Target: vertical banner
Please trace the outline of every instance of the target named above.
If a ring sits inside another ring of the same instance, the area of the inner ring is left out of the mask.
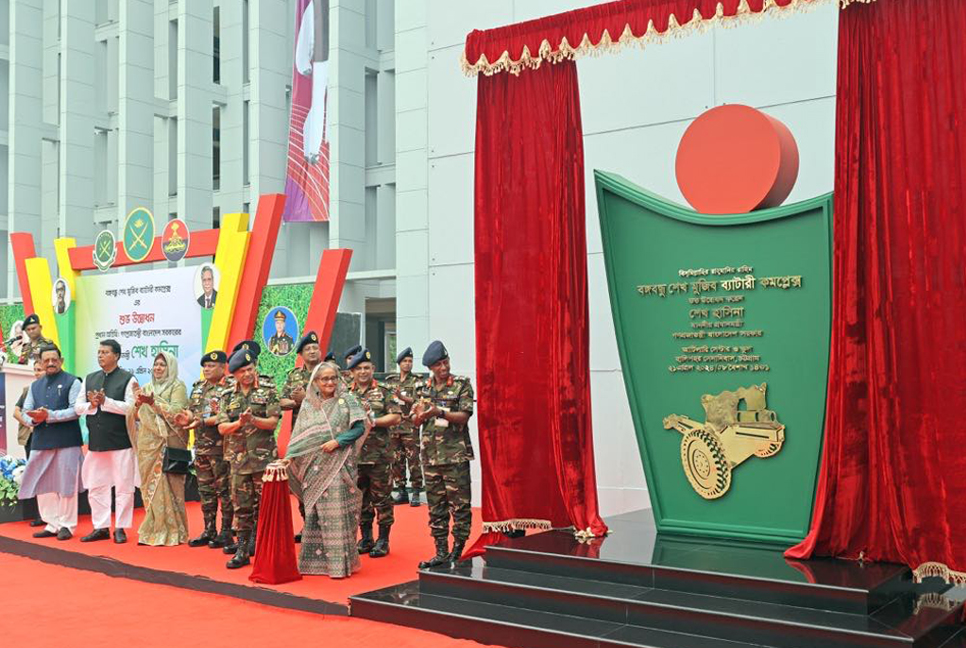
[[[329,133],[326,101],[329,71],[328,49],[329,15],[328,0],[297,0],[295,24],[296,40],[293,73],[288,159],[285,189],[286,198],[283,219],[287,221],[329,221]]]

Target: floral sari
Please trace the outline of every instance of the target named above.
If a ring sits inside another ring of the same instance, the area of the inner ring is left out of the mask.
[[[139,422],[136,445],[145,515],[144,519],[138,530],[138,543],[156,546],[174,546],[188,541],[188,525],[185,504],[185,475],[169,474],[162,471],[163,454],[166,446],[183,449],[187,447],[188,432],[174,423],[174,416],[187,407],[187,394],[185,384],[177,378],[177,360],[171,353],[161,352],[167,364],[167,372],[161,380],[154,379],[142,389],[142,393],[154,396],[156,409],[146,404],[136,409],[136,417]]]
[[[350,429],[358,420],[368,424],[368,418],[359,400],[345,389],[340,380],[334,397],[324,399],[314,381],[317,374],[324,366],[338,370],[334,365],[323,363],[314,370],[286,454],[290,484],[295,492],[301,496],[306,512],[299,561],[299,571],[304,574],[325,574],[337,578],[349,576],[360,568],[361,564],[356,546],[356,536],[361,510],[362,494],[357,485],[357,455],[366,435],[331,453],[324,452],[320,446]]]

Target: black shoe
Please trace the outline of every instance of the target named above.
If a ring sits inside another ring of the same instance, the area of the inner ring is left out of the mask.
[[[379,536],[372,549],[370,550],[369,555],[372,558],[380,558],[389,554],[389,539],[391,526],[387,526],[379,525]]]
[[[428,560],[419,563],[419,569],[426,569],[442,565],[448,564],[450,560],[450,552],[448,548],[448,538],[438,538],[435,540],[436,544],[436,555]]]
[[[410,501],[405,487],[400,487],[392,498],[392,500],[394,505],[399,505],[407,503]]]
[[[127,542],[127,537],[124,529],[115,529],[114,536],[114,544],[123,544]]]
[[[213,525],[205,528],[201,535],[193,539],[190,539],[187,543],[189,547],[197,547],[208,546],[209,542],[215,539],[216,535],[214,527]]]
[[[240,540],[235,538],[228,544],[224,545],[222,549],[224,554],[231,555],[237,552],[239,546]],[[239,538],[241,534],[239,531]]]
[[[422,490],[418,488],[414,488],[410,497],[410,507],[419,507],[421,504],[420,495]]]
[[[72,538],[72,534],[70,530],[65,527],[61,527],[56,535],[58,541],[64,541],[68,540]]]
[[[294,542],[299,545],[302,541],[302,532],[294,535]]]
[[[454,539],[453,547],[452,551],[449,556],[449,562],[454,566],[459,563],[464,549],[465,544],[466,540],[460,540]]]
[[[45,529],[41,531],[32,534],[34,538],[45,538],[56,537],[58,534]]]
[[[248,553],[250,557],[254,557],[256,554],[256,532],[253,530],[249,536],[248,543]]]
[[[371,525],[361,527],[361,537],[357,545],[358,553],[361,554],[367,554],[373,549],[374,545],[372,534],[372,528]]]
[[[89,542],[105,540],[110,540],[110,530],[106,528],[102,529],[95,529],[89,534],[81,538],[81,542]]]
[[[250,557],[248,551],[248,543],[250,532],[239,532],[238,548],[234,556],[227,562],[226,567],[229,569],[237,569],[250,564]]]
[[[501,533],[508,538],[517,538],[526,536],[526,531],[523,529],[512,529]]]
[[[32,527],[36,527],[43,526],[46,524],[42,519],[38,518],[36,518],[30,522],[30,526]]]
[[[208,542],[208,547],[212,549],[224,548],[234,542],[233,534],[230,527],[223,527],[220,533]]]

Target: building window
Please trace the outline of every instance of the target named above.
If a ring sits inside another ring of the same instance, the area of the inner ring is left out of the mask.
[[[378,74],[375,70],[366,69],[365,77],[364,96],[365,128],[365,166],[373,166],[379,164],[378,142]]]
[[[213,10],[213,83],[220,84],[220,7],[215,6]]]
[[[212,110],[212,186],[215,191],[220,190],[220,173],[221,169],[220,148],[220,121],[221,111],[220,107],[214,106]]]
[[[170,118],[168,131],[168,196],[176,196],[178,187],[178,123],[176,118]]]
[[[168,55],[169,98],[173,100],[178,98],[178,40],[179,36],[178,24],[176,20],[169,22]]]
[[[213,207],[212,214],[212,227],[216,229],[220,228],[220,207],[215,206],[217,207]]]
[[[243,4],[242,19],[242,53],[243,83],[247,84],[250,80],[249,49],[250,40],[249,36],[250,12],[250,5],[249,0],[244,0]]]
[[[242,130],[243,162],[243,185],[247,186],[250,185],[250,166],[249,162],[250,152],[249,140],[250,120],[250,101],[245,101],[243,107],[243,126]]]

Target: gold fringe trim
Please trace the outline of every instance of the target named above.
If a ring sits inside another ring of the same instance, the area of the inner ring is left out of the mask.
[[[464,49],[461,58],[461,67],[465,75],[473,77],[481,73],[488,77],[504,71],[518,76],[524,69],[538,69],[544,60],[554,63],[590,55],[598,56],[604,53],[616,53],[625,47],[634,46],[639,48],[696,33],[703,33],[719,23],[722,27],[733,27],[762,20],[769,13],[785,16],[809,10],[821,4],[833,1],[838,2],[843,9],[850,4],[859,2],[868,3],[876,0],[794,0],[785,6],[778,5],[775,0],[765,0],[761,11],[754,13],[746,0],[741,0],[735,16],[725,16],[723,3],[717,2],[715,14],[706,19],[696,7],[691,17],[683,23],[673,13],[669,16],[667,29],[661,33],[651,19],[643,35],[634,35],[628,23],[616,42],[605,28],[598,43],[593,45],[586,31],[577,47],[572,46],[564,35],[555,49],[545,38],[534,55],[525,44],[519,59],[513,59],[507,50],[495,61],[491,63],[483,53],[475,63],[469,63]]]
[[[935,577],[942,578],[947,584],[956,585],[966,585],[966,573],[950,570],[945,564],[937,562],[927,562],[922,564],[913,571],[913,578],[915,583],[921,583],[924,578],[929,577]]]
[[[957,607],[962,605],[962,602],[955,599],[949,598],[941,594],[933,592],[929,592],[918,596],[915,602],[913,614],[917,615],[925,609],[936,609],[944,611],[951,611]]]
[[[506,532],[514,530],[532,529],[545,530],[550,530],[552,526],[549,520],[535,519],[511,519],[497,522],[488,522],[484,521],[482,527],[483,533],[500,532]]]
[[[870,4],[876,2],[876,0],[839,0],[840,6],[843,9],[847,8],[849,5],[856,4]]]
[[[286,481],[288,480],[287,469],[287,462],[280,460],[271,463],[267,466],[263,474],[262,480],[263,482]]]
[[[581,530],[574,530],[574,536],[580,543],[585,544],[589,543],[599,537],[604,537],[613,533],[609,528],[606,533],[601,536],[596,536],[589,526],[588,528]]]

